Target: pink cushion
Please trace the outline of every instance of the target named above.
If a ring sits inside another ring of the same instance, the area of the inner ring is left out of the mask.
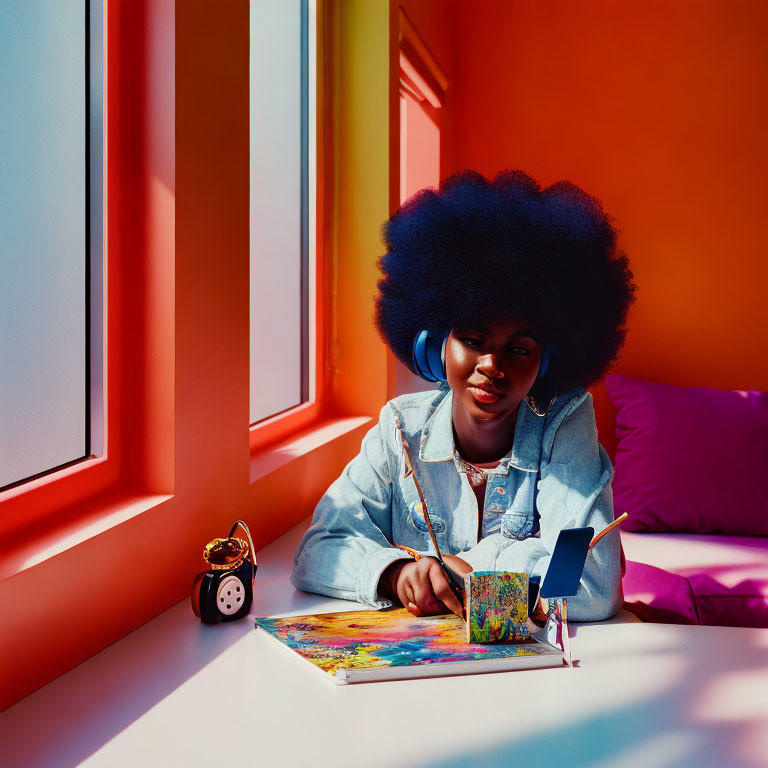
[[[622,583],[624,595],[624,607],[645,621],[664,623],[699,624],[694,595],[690,584],[686,578],[651,565],[626,560],[626,571]]]
[[[606,378],[606,389],[616,411],[617,446],[613,490],[616,515],[627,512],[629,517],[622,529],[628,531],[715,533],[768,536],[768,393],[680,387],[638,380],[614,374]]]
[[[679,623],[696,623],[689,620],[696,615],[700,624],[733,626],[768,627],[768,538],[680,534],[652,534],[621,532],[621,542],[627,558],[627,572],[623,581],[626,607],[646,620]],[[687,584],[692,596],[692,606],[686,603],[686,589],[681,580]]]

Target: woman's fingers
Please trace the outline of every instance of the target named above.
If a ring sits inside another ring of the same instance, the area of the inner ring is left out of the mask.
[[[435,594],[432,588],[432,583],[429,574],[429,563],[424,564],[426,565],[417,569],[411,581],[413,592],[413,602],[422,614],[426,615],[439,613],[443,611],[444,607]]]
[[[451,555],[443,554],[443,559],[447,566],[461,576],[471,573],[473,569],[467,562],[455,555]]]
[[[399,600],[404,607],[415,616],[419,617],[429,615],[429,611],[420,609],[415,596],[414,588],[417,578],[417,572],[414,563],[412,568],[404,574],[403,578],[399,580],[397,592]]]
[[[400,601],[411,613],[417,616],[423,616],[444,613],[449,610],[458,615],[463,616],[461,603],[451,590],[449,583],[438,561],[432,557],[425,557],[414,563],[410,563],[401,570],[397,585],[397,594]]]
[[[407,606],[408,611],[417,617],[421,617],[427,614],[422,613],[417,606],[413,602],[409,602]]]
[[[448,580],[439,564],[435,561],[434,565],[430,568],[429,573],[433,593],[445,606],[458,616],[462,616],[463,612],[461,603],[454,594],[451,589]]]
[[[407,608],[414,601],[412,585],[405,568],[403,571],[403,575],[399,578],[396,586],[396,590],[398,599],[403,606]]]

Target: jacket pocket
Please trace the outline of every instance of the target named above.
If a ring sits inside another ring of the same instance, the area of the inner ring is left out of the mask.
[[[502,516],[501,523],[501,532],[505,537],[518,540],[522,540],[528,537],[532,530],[534,518],[532,514],[522,510],[509,510]]]
[[[423,512],[421,502],[415,501],[410,504],[407,518],[410,525],[419,532],[424,534],[429,535],[429,530]],[[429,516],[435,535],[444,534],[447,528],[445,520],[430,511]]]

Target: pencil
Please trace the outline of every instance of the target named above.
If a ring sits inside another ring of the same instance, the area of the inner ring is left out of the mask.
[[[590,543],[589,546],[590,549],[604,536],[612,530],[620,525],[629,515],[625,512],[620,517],[615,520],[594,537]]]

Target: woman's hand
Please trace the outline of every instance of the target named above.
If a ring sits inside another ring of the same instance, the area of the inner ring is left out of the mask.
[[[471,573],[473,569],[468,563],[459,557],[453,555],[443,554],[443,559],[446,565],[461,576]]]
[[[460,602],[452,592],[447,579],[437,559],[433,557],[423,557],[417,561],[396,561],[383,573],[390,590],[390,594],[395,597],[414,615],[421,616],[445,613],[447,609],[462,617],[462,607]],[[455,556],[443,555],[446,564],[461,575],[472,570],[466,562]]]

